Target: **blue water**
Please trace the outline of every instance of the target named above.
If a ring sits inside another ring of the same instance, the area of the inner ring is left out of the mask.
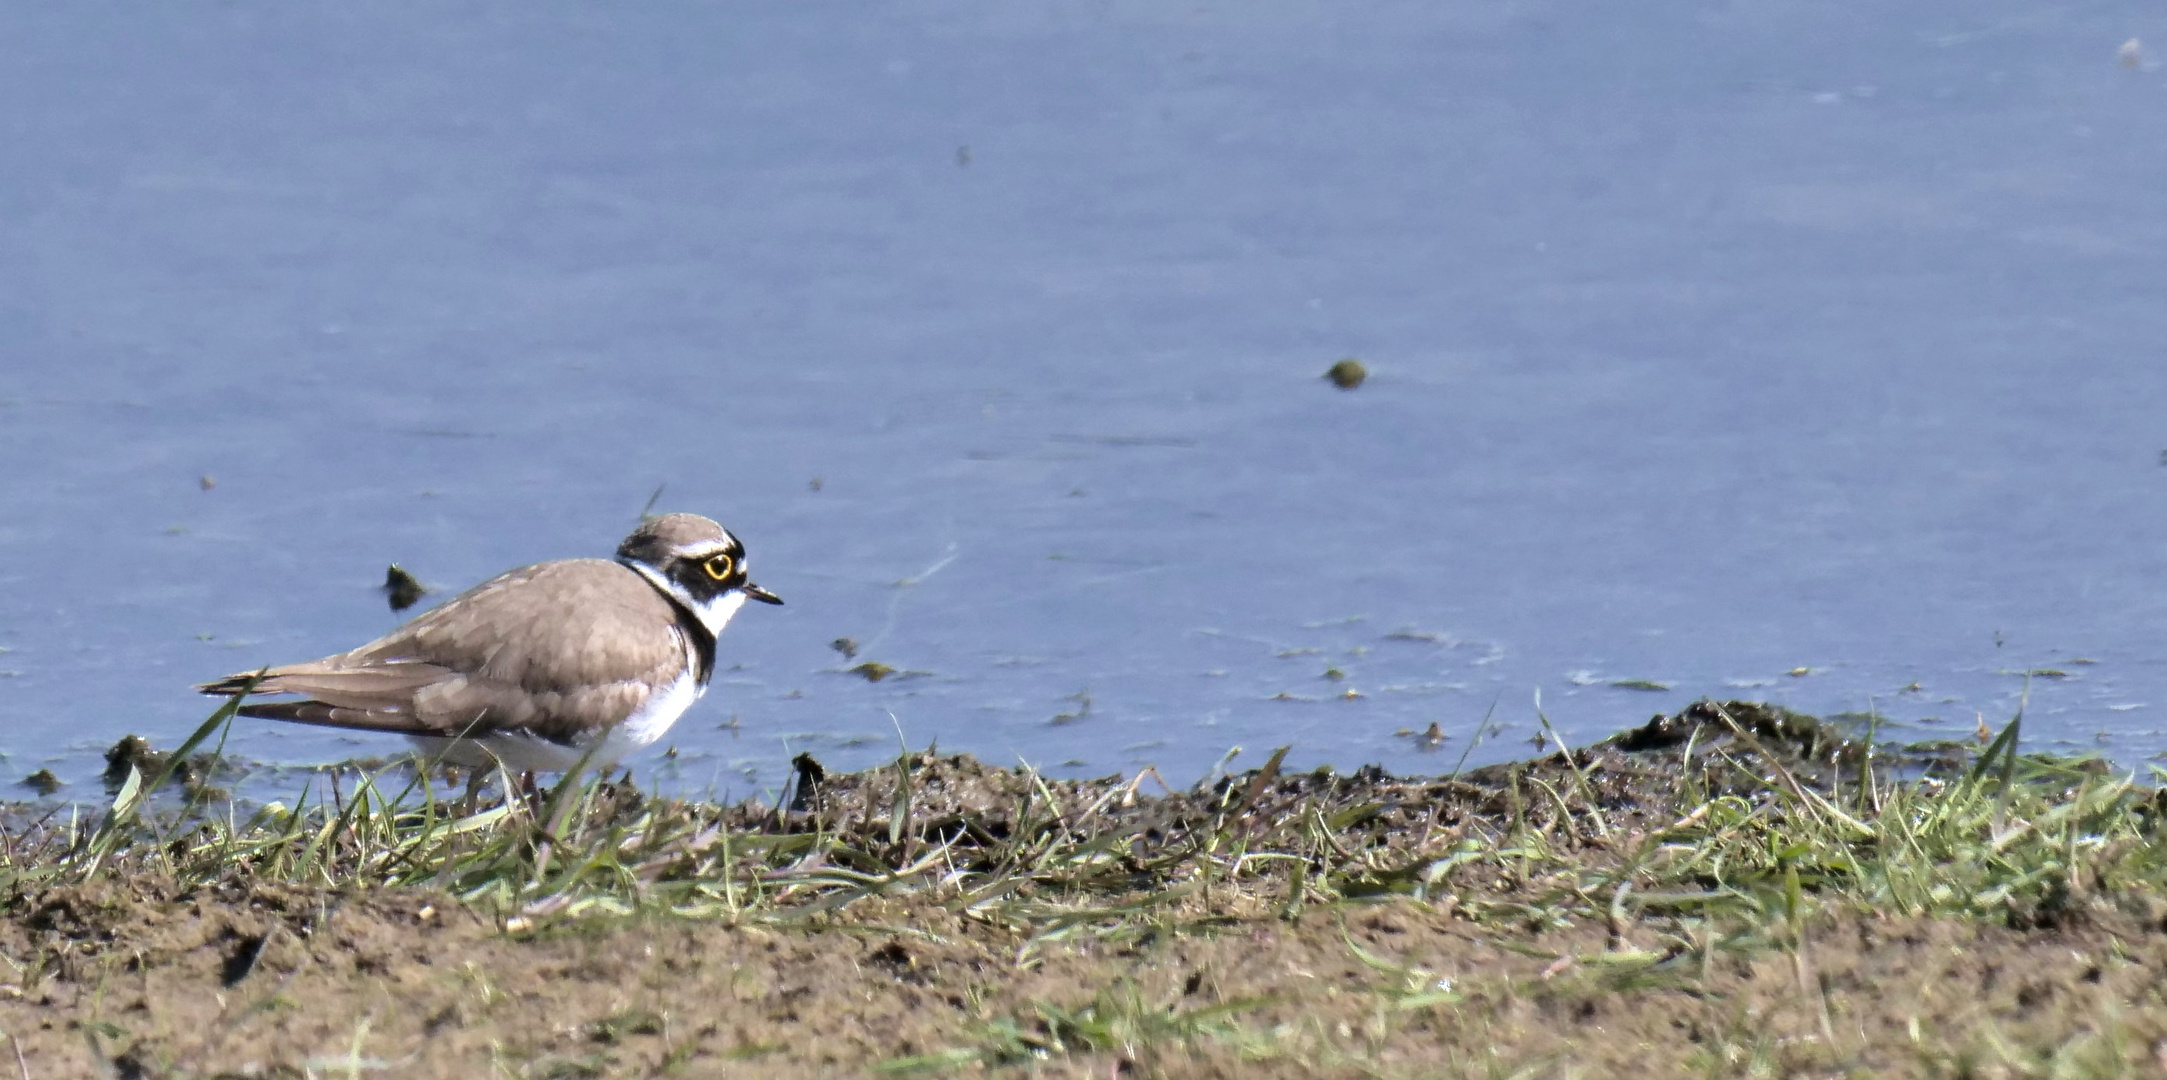
[[[798,749],[851,768],[927,742],[1075,776],[1155,765],[1178,782],[1293,742],[1293,761],[1447,769],[1494,717],[1470,761],[1525,754],[1540,708],[1568,739],[1588,739],[1707,694],[1764,698],[1820,713],[1878,710],[1899,732],[1962,734],[2010,716],[2028,685],[2031,742],[2140,760],[2167,748],[2167,467],[2167,70],[2167,20],[2148,4],[1930,0],[1907,4],[1238,3],[596,5],[508,1],[434,5],[192,4],[0,8],[0,783],[47,765],[87,796],[102,748],[127,731],[175,742],[208,711],[191,682],[348,648],[398,624],[373,587],[393,560],[449,594],[517,563],[609,552],[648,501],[724,520],[788,607],[747,611],[725,636],[716,688],[635,771],[686,791],[762,792]],[[249,722],[228,749],[265,762],[306,762],[396,750],[381,739]],[[902,674],[870,684],[827,644],[842,636]],[[1371,380],[1347,393],[1319,378],[1341,356],[1363,357]]]

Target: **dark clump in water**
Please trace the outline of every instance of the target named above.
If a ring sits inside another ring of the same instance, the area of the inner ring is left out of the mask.
[[[105,752],[106,766],[101,776],[108,790],[117,791],[127,780],[131,769],[140,774],[145,785],[157,781],[171,764],[170,779],[178,782],[196,798],[225,799],[229,793],[208,784],[214,775],[232,778],[245,772],[242,763],[209,754],[195,754],[174,763],[171,752],[157,751],[148,740],[138,735],[131,734],[123,737]]]
[[[1334,385],[1343,390],[1351,390],[1359,386],[1366,380],[1367,374],[1365,365],[1358,358],[1348,357],[1335,362],[1328,370],[1325,375]]]
[[[168,759],[166,754],[154,750],[148,740],[138,735],[131,734],[123,737],[104,753],[106,766],[102,775],[108,787],[116,787],[125,782],[132,768],[147,777],[162,770]]]
[[[412,575],[394,562],[388,567],[384,583],[381,587],[387,598],[391,610],[395,612],[403,611],[413,606],[428,592],[428,588]]]
[[[1696,738],[1706,741],[1711,735],[1731,735],[1734,727],[1780,749],[1785,755],[1816,762],[1848,762],[1865,754],[1864,741],[1853,739],[1827,722],[1774,705],[1744,702],[1717,702],[1706,700],[1696,702],[1674,715],[1656,714],[1647,724],[1612,737],[1604,742],[1628,753],[1674,748]]]
[[[42,769],[24,778],[20,783],[36,792],[40,796],[51,796],[63,786],[63,782],[49,769]]]

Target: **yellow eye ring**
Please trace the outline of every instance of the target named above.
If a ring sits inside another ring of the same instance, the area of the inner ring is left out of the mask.
[[[728,553],[712,555],[701,564],[705,572],[711,579],[719,582],[726,581],[732,577],[736,570],[735,561]]]

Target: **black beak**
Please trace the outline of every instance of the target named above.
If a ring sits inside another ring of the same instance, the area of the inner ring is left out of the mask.
[[[739,587],[739,590],[751,598],[772,605],[782,605],[784,602],[780,597],[756,584],[748,581]]]

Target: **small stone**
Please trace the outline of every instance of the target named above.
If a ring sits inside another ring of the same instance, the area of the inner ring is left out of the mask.
[[[21,784],[32,789],[40,796],[50,796],[64,786],[62,781],[48,769],[41,769],[23,779]]]
[[[867,661],[849,669],[850,672],[861,676],[870,682],[879,682],[895,673],[895,669],[891,666],[875,661]]]
[[[1351,390],[1359,386],[1366,380],[1367,374],[1366,367],[1358,358],[1348,357],[1335,362],[1326,372],[1326,376],[1334,385],[1343,390]]]

